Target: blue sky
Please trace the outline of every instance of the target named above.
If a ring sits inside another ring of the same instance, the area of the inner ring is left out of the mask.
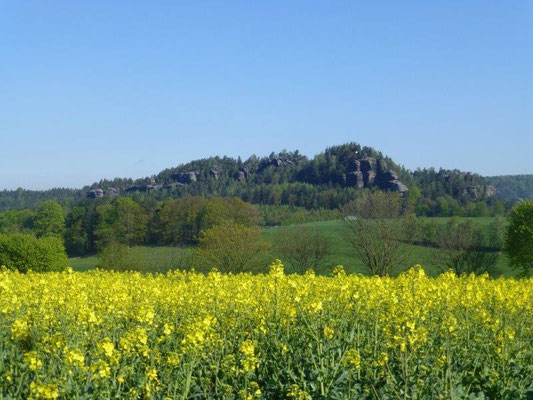
[[[354,141],[377,148],[408,168],[431,167],[457,168],[487,175],[533,173],[533,3],[528,1],[390,1],[266,1],[29,1],[3,0],[0,9],[0,188],[80,187],[103,178],[146,176],[190,160],[215,155],[237,156],[268,155],[271,151],[296,150],[311,156],[331,145]]]

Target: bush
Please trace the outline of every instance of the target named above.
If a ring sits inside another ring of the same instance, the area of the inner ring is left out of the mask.
[[[69,266],[63,243],[60,238],[54,237],[35,238],[34,236],[26,234],[16,234],[10,235],[4,234],[0,234],[0,265],[4,265],[9,269],[24,272],[31,270],[39,272],[52,271],[59,271],[63,270]]]

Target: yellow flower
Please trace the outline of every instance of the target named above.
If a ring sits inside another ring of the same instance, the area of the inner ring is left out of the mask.
[[[382,367],[386,365],[389,359],[389,357],[387,353],[383,352],[381,352],[378,359],[377,364]]]
[[[41,368],[43,364],[41,360],[39,359],[36,351],[33,351],[25,353],[23,358],[24,362],[28,367],[31,371],[35,371]]]
[[[361,364],[361,357],[359,353],[356,349],[350,349],[345,353],[344,360],[343,358],[344,365],[349,366],[356,369],[359,369]]]
[[[53,384],[43,384],[32,382],[30,385],[30,389],[32,397],[36,399],[51,400],[56,400],[59,396],[59,392],[57,386]]]
[[[91,370],[94,374],[94,378],[96,379],[100,378],[104,379],[109,377],[111,372],[110,366],[103,360],[98,360],[96,363],[91,366]]]
[[[140,309],[136,314],[136,319],[140,322],[148,324],[152,324],[155,316],[155,312],[154,312],[153,308],[147,305],[142,305]]]
[[[270,266],[269,271],[269,275],[273,277],[282,277],[284,274],[284,266],[282,262],[278,259],[276,259]]]
[[[258,362],[258,360],[255,356],[255,347],[252,341],[248,340],[242,342],[240,346],[240,353],[244,356],[241,361],[245,372],[251,372],[255,370]]]
[[[335,333],[334,329],[328,326],[325,326],[323,329],[323,334],[324,338],[328,339],[332,339],[334,337],[334,333]]]
[[[112,358],[114,353],[115,346],[114,345],[110,340],[109,338],[105,338],[100,342],[99,346],[100,348],[103,352],[108,358]]]
[[[255,348],[253,342],[247,340],[243,342],[242,342],[240,346],[240,350],[245,356],[249,357],[254,356],[255,350]]]
[[[149,368],[148,367],[145,374],[149,381],[156,381],[158,380],[157,369],[153,367]]]
[[[163,329],[164,334],[168,336],[169,335],[174,331],[174,327],[171,325],[167,323],[165,323],[164,326],[164,331]]]
[[[80,350],[76,349],[71,349],[66,351],[66,360],[68,364],[75,366],[80,367],[84,366],[85,358],[83,354]]]
[[[28,324],[27,320],[23,319],[16,319],[13,323],[11,328],[11,332],[13,339],[17,340],[18,339],[23,339],[27,337],[29,328],[28,329]]]
[[[180,358],[178,354],[174,352],[171,352],[167,357],[167,362],[170,366],[174,367],[178,366],[180,362]]]
[[[484,368],[455,368],[457,381],[475,382],[475,392],[509,393],[508,398],[521,398],[520,388],[527,376],[530,339],[533,335],[533,278],[516,279],[446,273],[430,278],[418,267],[394,277],[370,277],[357,274],[343,274],[339,267],[333,277],[313,273],[284,275],[280,261],[274,264],[270,274],[226,274],[218,272],[203,274],[191,271],[174,271],[164,274],[123,273],[97,270],[86,272],[48,273],[0,271],[0,335],[4,340],[2,356],[5,368],[0,374],[0,388],[13,397],[19,381],[23,380],[19,396],[31,399],[66,399],[76,395],[95,398],[121,397],[131,399],[172,397],[172,393],[182,393],[189,373],[192,391],[211,394],[216,381],[217,397],[255,400],[273,395],[289,399],[330,398],[376,398],[371,385],[358,386],[358,377],[369,383],[373,382],[380,397],[394,397],[398,389],[393,382],[404,384],[403,369],[408,368],[407,393],[433,393],[450,389],[443,367],[476,364]],[[263,365],[274,373],[285,374],[285,380],[263,387],[260,371]],[[339,376],[347,375],[349,379],[318,381],[326,369],[330,371],[339,363]],[[524,374],[505,374],[510,364]]]
[[[346,273],[343,266],[341,265],[337,265],[332,271],[332,276],[340,278],[342,278],[346,276]]]
[[[300,389],[298,385],[294,384],[292,386],[291,384],[289,391],[287,394],[287,398],[292,398],[298,400],[311,400],[311,396],[305,391]]]

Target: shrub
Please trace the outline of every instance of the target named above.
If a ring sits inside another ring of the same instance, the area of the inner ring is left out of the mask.
[[[34,236],[26,234],[16,234],[10,235],[4,234],[0,234],[0,265],[4,265],[9,269],[24,272],[31,270],[39,272],[50,271],[59,271],[63,270],[69,266],[63,243],[60,238],[54,237],[35,238]]]

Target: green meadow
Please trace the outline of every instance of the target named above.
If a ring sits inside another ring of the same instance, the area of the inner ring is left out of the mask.
[[[263,237],[273,245],[269,257],[272,261],[277,258],[283,259],[282,255],[277,252],[275,244],[285,232],[297,231],[298,227],[304,226],[317,229],[327,237],[331,245],[331,253],[325,260],[318,273],[327,274],[335,266],[340,264],[344,266],[347,271],[354,273],[365,273],[364,267],[352,248],[346,240],[346,229],[342,220],[333,220],[285,226],[263,228]],[[192,255],[192,248],[166,247],[154,247],[140,246],[133,249],[136,258],[142,266],[142,270],[148,272],[162,272],[177,268],[190,268],[194,266],[194,261]],[[415,264],[421,264],[429,275],[438,275],[441,271],[435,261],[436,249],[431,247],[411,245],[412,250],[408,264],[405,269]],[[71,267],[78,271],[85,271],[96,267],[98,263],[98,256],[94,256],[70,258]],[[494,275],[513,276],[514,272],[509,268],[507,257],[501,253],[494,271]],[[494,217],[480,217],[478,218],[468,218],[473,220],[486,232]],[[443,224],[447,222],[450,218],[431,218]]]

